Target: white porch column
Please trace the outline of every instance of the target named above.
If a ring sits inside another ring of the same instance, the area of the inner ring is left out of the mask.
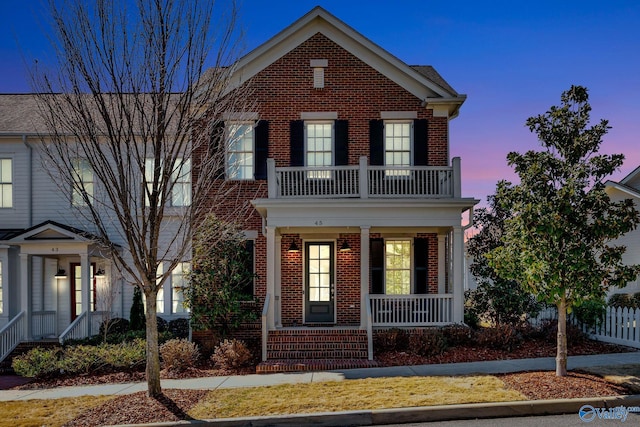
[[[281,311],[281,259],[282,261],[281,246],[282,236],[279,234],[275,234],[275,270],[274,299],[272,302],[274,305],[275,326],[279,328],[283,327],[282,326]]]
[[[80,253],[81,267],[81,292],[82,296],[81,307],[81,312],[86,312],[87,320],[86,324],[87,324],[86,332],[87,336],[91,336],[91,306],[90,302],[91,294],[91,283],[90,266],[88,253]]]
[[[361,287],[361,328],[367,328],[368,324],[366,305],[367,303],[367,297],[369,294],[369,263],[370,241],[370,226],[360,226],[361,231],[360,236],[361,236],[360,249],[360,265]]]
[[[464,319],[464,291],[463,287],[464,279],[464,234],[461,226],[453,227],[453,237],[452,241],[453,257],[451,276],[452,276],[453,294],[453,321],[456,323],[462,323]]]
[[[275,307],[276,303],[275,298],[276,268],[276,248],[275,227],[268,226],[266,227],[267,239],[266,245],[267,259],[267,274],[266,293],[272,298],[269,304],[267,315],[267,328],[271,330],[275,329]]]
[[[10,317],[9,312],[9,302],[10,294],[16,291],[13,284],[15,282],[15,278],[9,276],[9,264],[8,251],[10,247],[7,245],[0,245],[0,278],[3,282],[0,290],[2,302],[0,304],[0,325],[3,325],[7,323]]]
[[[20,311],[25,311],[25,327],[24,336],[26,340],[32,340],[32,294],[29,265],[30,263],[30,255],[22,253],[19,254],[20,260],[20,298],[21,304]]]
[[[446,285],[446,235],[438,234],[438,290],[438,294],[443,294],[447,292]]]

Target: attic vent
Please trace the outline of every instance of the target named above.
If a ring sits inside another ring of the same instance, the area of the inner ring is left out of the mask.
[[[313,59],[310,61],[310,65],[313,69],[313,82],[314,88],[321,89],[325,87],[324,78],[324,70],[328,65],[328,60],[324,59]]]

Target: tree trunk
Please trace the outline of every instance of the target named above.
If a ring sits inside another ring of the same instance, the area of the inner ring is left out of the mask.
[[[557,345],[556,368],[556,376],[562,377],[567,375],[567,342],[566,331],[567,313],[566,300],[564,295],[557,305],[558,314],[557,333]]]
[[[162,391],[160,381],[160,367],[157,324],[156,295],[153,293],[145,293],[146,317],[146,375],[149,397],[157,397],[162,395]]]

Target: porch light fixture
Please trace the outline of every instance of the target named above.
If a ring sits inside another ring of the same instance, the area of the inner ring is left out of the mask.
[[[300,251],[300,250],[295,241],[296,240],[292,240],[292,241],[288,249],[288,252],[291,253],[295,253]]]
[[[339,249],[340,252],[350,252],[351,250],[351,248],[346,239],[345,239]]]
[[[58,270],[54,277],[57,279],[62,279],[67,278],[66,271],[63,269],[58,269]]]
[[[102,269],[98,269],[96,273],[95,272],[94,277],[99,278],[105,277],[105,271]]]

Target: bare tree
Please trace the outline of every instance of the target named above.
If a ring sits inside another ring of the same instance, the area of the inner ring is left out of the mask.
[[[56,64],[51,70],[36,69],[31,76],[47,132],[43,134],[42,155],[53,178],[69,195],[83,217],[106,246],[117,270],[145,294],[147,350],[146,376],[149,396],[161,395],[156,308],[156,295],[175,266],[189,255],[192,221],[217,204],[216,198],[227,199],[232,192],[229,182],[219,178],[224,170],[224,136],[220,130],[223,113],[247,111],[247,92],[230,86],[237,48],[235,3],[214,6],[213,1],[169,0],[130,1],[122,0],[98,0],[94,3],[81,0],[50,1]],[[112,243],[117,234],[123,245]],[[165,269],[158,274],[159,263],[164,263]],[[87,179],[87,168],[93,178]]]

